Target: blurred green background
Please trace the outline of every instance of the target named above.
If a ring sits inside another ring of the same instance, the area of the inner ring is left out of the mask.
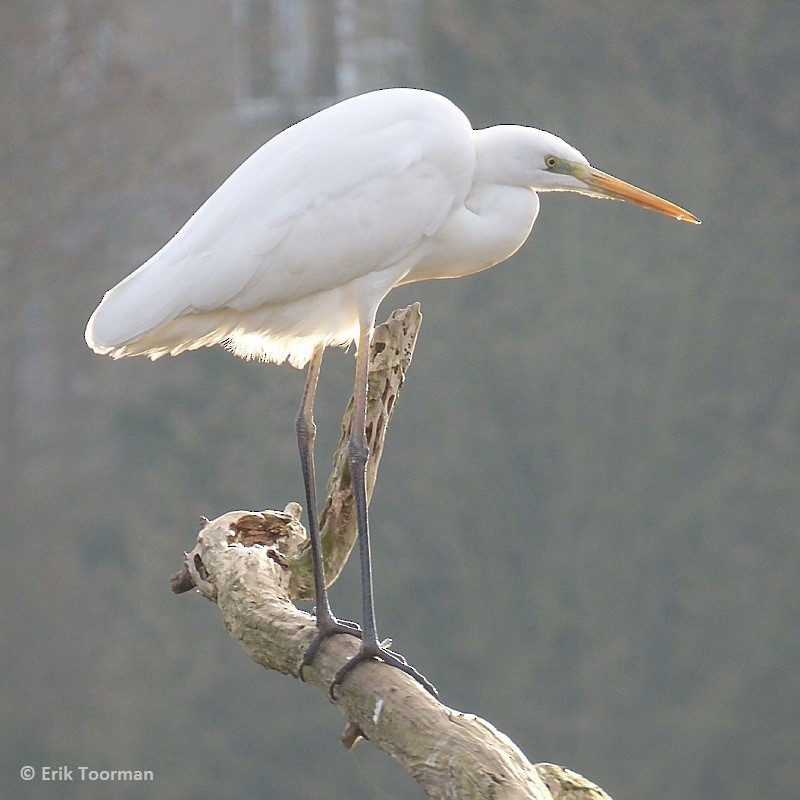
[[[467,279],[410,286],[389,296],[379,316],[419,298],[426,320],[388,439],[372,507],[379,629],[438,686],[446,704],[484,716],[514,739],[532,760],[551,760],[584,772],[619,800],[726,800],[800,796],[800,339],[800,5],[793,2],[489,2],[330,2],[262,0],[30,0],[0,4],[1,174],[0,310],[5,338],[0,355],[0,459],[5,556],[2,560],[0,796],[24,798],[421,798],[417,785],[367,743],[348,753],[338,744],[343,718],[300,683],[262,671],[226,636],[214,607],[193,595],[172,597],[167,582],[196,536],[197,519],[239,508],[279,507],[303,497],[292,424],[304,376],[291,368],[246,364],[217,349],[159,361],[100,359],[85,348],[82,329],[103,292],[156,251],[244,158],[287,123],[340,96],[381,85],[412,84],[442,91],[464,109],[476,127],[513,121],[551,130],[576,146],[598,167],[680,203],[704,220],[698,229],[632,207],[547,194],[531,241],[507,264]],[[317,406],[319,472],[323,480],[352,380],[353,354],[335,351],[325,360]],[[151,784],[23,783],[18,770],[25,764],[155,771]],[[358,575],[353,562],[332,592],[337,614],[359,617]]]

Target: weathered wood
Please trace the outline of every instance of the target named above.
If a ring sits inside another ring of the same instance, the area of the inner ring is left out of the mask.
[[[344,744],[350,747],[361,734],[404,766],[432,798],[514,800],[608,800],[605,792],[579,776],[557,765],[532,765],[514,743],[483,719],[444,706],[402,672],[376,661],[357,667],[339,689],[335,703],[349,721]],[[186,571],[200,593],[218,605],[225,627],[256,662],[266,668],[297,677],[301,656],[316,631],[312,616],[296,608],[291,600],[292,574],[287,565],[286,552],[294,548],[293,537],[297,532],[297,509],[290,506],[283,512],[230,512],[207,524],[199,534],[196,547],[186,556]],[[327,690],[339,667],[357,651],[358,641],[348,636],[336,636],[324,644],[311,666],[305,669],[306,680],[330,700]],[[244,545],[254,532],[263,544]]]
[[[511,740],[483,719],[444,706],[404,673],[377,661],[358,666],[338,689],[335,704],[349,721],[341,741],[350,748],[363,736],[401,763],[432,798],[514,800],[608,800],[608,796],[592,783],[560,766],[548,764],[532,765]],[[233,512],[203,523],[195,548],[185,555],[183,570],[173,578],[173,591],[180,592],[192,587],[218,605],[225,627],[255,661],[265,668],[298,678],[301,657],[316,631],[313,617],[295,607],[292,600],[311,595],[311,577],[307,535],[300,522],[300,505],[291,502],[283,511]],[[393,314],[388,322],[378,328],[372,346],[368,427],[371,452],[368,491],[373,487],[388,422],[411,357],[421,317],[417,305]],[[323,539],[329,584],[337,578],[357,538],[346,450],[349,421],[348,407],[323,514]],[[303,675],[330,702],[328,689],[338,669],[356,652],[359,643],[351,636],[334,636],[324,644]]]

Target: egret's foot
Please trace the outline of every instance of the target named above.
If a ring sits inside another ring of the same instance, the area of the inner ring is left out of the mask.
[[[335,690],[352,670],[360,664],[373,659],[377,659],[406,673],[418,682],[431,694],[438,699],[438,693],[435,687],[420,673],[400,654],[388,649],[392,641],[388,639],[381,642],[376,642],[363,641],[358,653],[348,661],[338,670],[330,687],[329,692],[332,699],[336,699]]]
[[[361,628],[355,623],[344,620],[339,620],[330,615],[317,620],[317,633],[303,655],[299,669],[299,678],[304,681],[304,668],[312,662],[320,646],[327,638],[339,634],[346,634],[361,638],[362,634]]]

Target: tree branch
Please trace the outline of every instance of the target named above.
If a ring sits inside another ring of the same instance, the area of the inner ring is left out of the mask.
[[[445,707],[405,674],[377,661],[359,666],[338,689],[335,703],[350,723],[342,736],[345,746],[352,747],[363,735],[402,764],[432,798],[515,800],[610,800],[600,788],[565,768],[549,764],[532,765],[511,740],[482,719]],[[312,594],[307,534],[300,523],[301,507],[291,502],[283,511],[231,512],[211,522],[205,520],[194,549],[185,555],[184,567],[172,580],[173,592],[194,589],[218,605],[225,627],[255,661],[265,668],[298,678],[301,656],[316,632],[313,616],[296,608],[292,601]],[[388,322],[376,329],[371,352],[370,397],[367,418],[371,454],[368,493],[374,482],[387,425],[410,361],[421,317],[418,303],[392,316]],[[337,578],[357,538],[347,458],[348,407],[323,514],[323,541],[330,584]],[[336,636],[327,641],[304,672],[307,682],[321,690],[326,698],[337,669],[358,650],[358,640],[348,636]]]

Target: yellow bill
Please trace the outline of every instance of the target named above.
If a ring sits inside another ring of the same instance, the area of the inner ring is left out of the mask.
[[[700,224],[700,220],[686,210],[666,200],[634,186],[594,168],[590,167],[585,173],[577,176],[591,188],[608,197],[630,202],[677,219],[695,224]]]

